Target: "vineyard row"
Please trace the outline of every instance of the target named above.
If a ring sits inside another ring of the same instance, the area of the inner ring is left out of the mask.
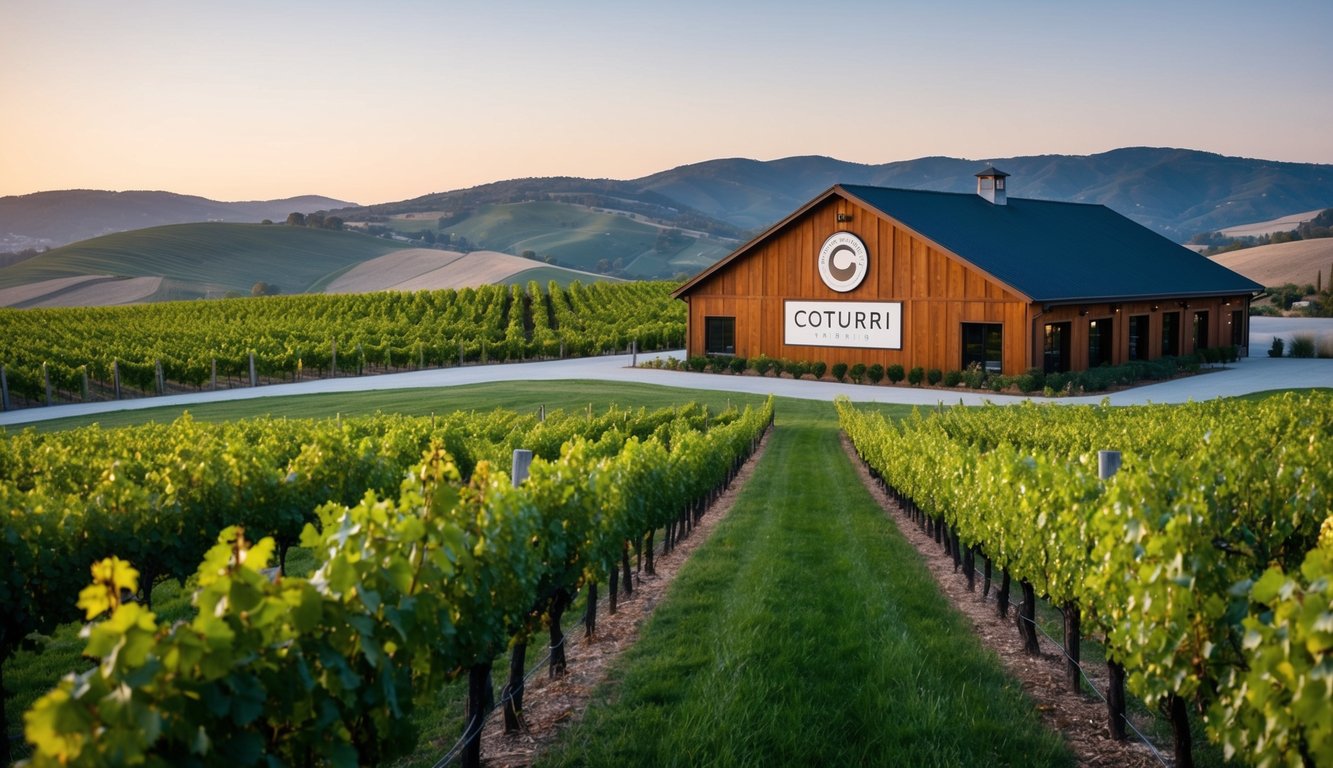
[[[1040,595],[1064,610],[1067,652],[1076,663],[1081,632],[1104,637],[1113,680],[1124,679],[1135,694],[1169,714],[1175,736],[1177,766],[1190,766],[1189,711],[1201,712],[1208,736],[1233,757],[1257,766],[1333,765],[1333,545],[1333,396],[1313,394],[1275,397],[1256,403],[1234,401],[1136,408],[1027,406],[1020,408],[953,409],[894,423],[839,401],[840,423],[863,460],[894,497],[949,549],[966,573],[978,556],[1003,574],[1001,610],[1011,577],[1023,590],[1021,631],[1030,654],[1038,652],[1031,612]],[[1120,449],[1124,464],[1110,479],[1099,478],[1097,449]]]
[[[374,764],[413,747],[408,717],[415,700],[454,678],[489,674],[489,664],[510,642],[548,626],[558,634],[561,613],[582,586],[615,582],[631,548],[653,550],[653,533],[664,529],[669,547],[694,524],[705,503],[727,483],[772,421],[772,400],[761,409],[712,414],[702,407],[549,416],[543,421],[504,412],[444,419],[397,417],[317,422],[267,419],[209,426],[184,418],[171,425],[109,430],[90,428],[48,436],[25,433],[5,440],[0,484],[7,515],[1,555],[11,564],[2,581],[6,656],[26,634],[78,617],[91,618],[88,652],[99,664],[42,697],[24,717],[34,765],[87,765],[148,759],[166,764],[259,764],[268,757],[290,764]],[[160,626],[145,599],[154,580],[192,576],[199,613],[192,621]],[[314,551],[320,564],[311,578],[266,577],[262,571],[296,542]],[[518,444],[534,452],[528,479],[515,489],[495,464]]]
[[[573,284],[564,289],[553,281],[544,289],[532,280],[525,287],[492,285],[474,289],[344,295],[307,295],[101,307],[38,309],[0,309],[0,406],[6,409],[31,405],[162,394],[170,390],[189,390],[467,364],[595,355],[628,348],[632,342],[645,352],[684,346],[685,321],[683,304],[670,298],[671,282]]]

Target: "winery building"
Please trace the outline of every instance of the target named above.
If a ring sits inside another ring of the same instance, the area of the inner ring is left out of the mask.
[[[1100,205],[1006,198],[1006,174],[990,166],[979,173],[976,195],[837,184],[675,291],[688,305],[687,354],[777,358],[962,370],[975,363],[1010,376],[1035,367],[1054,373],[1186,353],[1209,347],[1236,345],[1246,354],[1249,300],[1263,287]]]

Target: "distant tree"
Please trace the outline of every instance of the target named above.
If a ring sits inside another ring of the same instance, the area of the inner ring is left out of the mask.
[[[340,231],[344,229],[344,221],[340,217],[334,216],[327,216],[324,221],[324,228],[332,230],[338,230]]]
[[[532,250],[524,250],[519,254],[523,258],[532,260],[536,260],[537,256],[536,252]]]
[[[312,228],[323,228],[325,224],[325,220],[323,212],[314,212],[306,216],[306,226]]]
[[[420,233],[422,241],[428,244],[434,245],[437,240],[435,232],[432,230],[424,230]]]
[[[259,281],[254,284],[251,289],[251,296],[258,296],[275,295],[280,293],[280,289],[277,285],[273,285],[263,281]]]
[[[270,219],[265,218],[261,222],[262,225],[272,225],[273,221]]]
[[[612,265],[610,260],[603,258],[598,261],[596,265],[596,271],[603,274],[609,273],[612,269]]]
[[[306,219],[305,215],[299,212],[291,212],[285,221],[288,226],[306,226]]]

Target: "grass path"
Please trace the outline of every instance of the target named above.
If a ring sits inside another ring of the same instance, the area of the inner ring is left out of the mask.
[[[670,593],[578,726],[571,729],[542,764],[558,766],[587,765],[1067,765],[1072,763],[1058,736],[1042,728],[1028,701],[940,596],[917,553],[900,536],[857,479],[838,443],[836,421],[830,404],[785,404],[763,461],[729,516],[680,574]]]

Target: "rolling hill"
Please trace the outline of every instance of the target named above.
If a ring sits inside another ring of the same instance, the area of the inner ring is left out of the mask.
[[[1326,287],[1333,281],[1333,238],[1320,238],[1267,245],[1233,251],[1209,257],[1214,261],[1265,286],[1272,287],[1290,283],[1300,286],[1315,285],[1320,282],[1318,275],[1322,272],[1323,278],[1322,285]]]
[[[406,244],[358,233],[272,225],[205,223],[164,226],[108,235],[58,248],[0,270],[0,306],[24,307],[102,305],[247,295],[258,281],[275,286],[283,293],[437,289],[515,282],[525,285],[528,279],[589,282],[604,278],[502,253],[479,251],[466,254],[434,249],[413,248]]]
[[[550,257],[554,264],[587,271],[608,272],[634,278],[670,277],[678,273],[692,274],[710,265],[729,253],[739,244],[739,240],[710,237],[705,233],[689,233],[639,219],[637,214],[619,213],[564,202],[536,201],[526,203],[492,204],[480,206],[447,227],[447,232],[487,248],[515,254],[531,251],[542,257]]]
[[[285,293],[304,292],[327,275],[406,246],[399,243],[355,233],[273,225],[212,223],[163,226],[107,235],[64,246],[0,270],[0,289],[84,275],[114,276],[118,278],[163,277],[161,287],[147,299],[156,300],[219,297],[233,292],[248,296],[254,284],[261,281],[277,286]]]
[[[265,219],[283,222],[291,212],[307,213],[349,206],[347,202],[314,195],[267,201],[222,202],[194,196],[158,191],[132,191],[66,190],[0,197],[0,251],[17,251],[37,247],[55,247],[106,234],[169,224],[203,222],[237,222],[258,224]]]

